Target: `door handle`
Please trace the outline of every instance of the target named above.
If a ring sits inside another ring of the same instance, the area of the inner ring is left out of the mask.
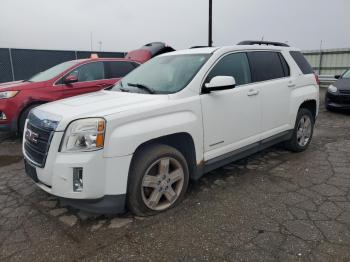
[[[288,85],[288,87],[292,87],[291,88],[296,86],[296,84],[292,82],[289,82]]]
[[[254,90],[252,89],[248,91],[247,96],[254,96],[259,94],[259,91],[258,90]]]

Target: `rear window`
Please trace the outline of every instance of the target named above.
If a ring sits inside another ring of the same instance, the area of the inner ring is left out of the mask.
[[[275,79],[282,78],[289,75],[289,69],[287,64],[282,65],[282,60],[278,52],[262,51],[256,51],[252,52],[247,52],[251,68],[252,78],[253,82],[265,81]]]
[[[133,70],[139,65],[137,64],[132,62],[118,61],[107,61],[109,62],[104,62],[106,66],[107,76],[107,78],[119,78],[123,77]]]
[[[297,51],[290,51],[290,53],[294,60],[297,64],[301,70],[303,74],[311,74],[313,73],[313,69],[312,68],[301,52]]]

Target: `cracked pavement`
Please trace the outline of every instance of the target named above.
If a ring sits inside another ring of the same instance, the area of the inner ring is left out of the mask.
[[[313,140],[308,150],[297,154],[284,150],[282,146],[277,146],[209,173],[196,183],[192,183],[183,203],[174,209],[156,216],[147,218],[134,217],[129,214],[114,217],[96,216],[66,207],[61,206],[57,198],[47,194],[35,186],[31,180],[24,175],[20,140],[0,133],[0,261],[73,261],[77,260],[90,261],[248,261],[350,261],[350,114],[343,112],[326,112],[321,105]],[[323,102],[324,92],[320,94]]]

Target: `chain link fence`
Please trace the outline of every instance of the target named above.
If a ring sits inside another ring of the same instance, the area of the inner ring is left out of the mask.
[[[24,49],[16,49],[0,48],[0,83],[19,80],[27,79],[36,74],[60,63],[71,60],[89,58],[92,53],[96,54],[100,57],[124,58],[125,54],[124,52],[111,52],[77,51],[44,50]]]

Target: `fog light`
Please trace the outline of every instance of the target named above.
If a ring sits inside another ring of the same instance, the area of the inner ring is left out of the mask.
[[[83,190],[83,168],[79,168],[81,167],[77,168],[73,168],[73,191],[76,192],[82,192]]]
[[[5,113],[0,111],[0,120],[6,120],[7,118],[5,114]]]

